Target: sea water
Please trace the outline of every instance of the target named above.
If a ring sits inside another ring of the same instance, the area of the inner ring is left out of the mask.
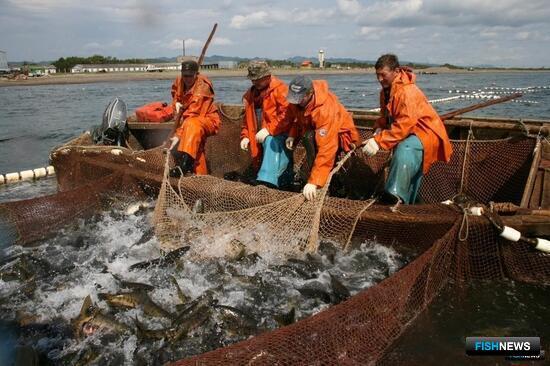
[[[4,300],[0,306],[0,357],[2,364],[13,358],[14,344],[29,344],[53,363],[65,356],[104,341],[93,337],[83,342],[76,342],[70,333],[69,319],[76,317],[87,294],[106,311],[109,307],[97,298],[98,292],[114,292],[122,290],[112,275],[121,276],[128,280],[148,282],[156,287],[150,296],[169,311],[174,311],[178,301],[175,290],[167,279],[172,274],[186,293],[193,299],[211,288],[220,304],[235,306],[249,311],[262,329],[274,329],[273,314],[285,312],[291,307],[296,307],[298,318],[306,317],[329,306],[316,299],[303,299],[295,288],[314,280],[326,285],[330,274],[337,275],[353,294],[376,283],[405,265],[409,259],[375,243],[367,243],[352,253],[338,256],[334,264],[326,262],[311,280],[269,270],[273,264],[263,259],[256,263],[244,265],[223,262],[200,265],[184,260],[178,268],[161,268],[150,271],[128,272],[129,265],[159,255],[155,238],[139,245],[135,244],[149,227],[150,212],[124,216],[124,208],[115,208],[109,212],[102,212],[88,220],[81,220],[58,232],[56,236],[38,243],[32,248],[3,248],[2,256],[25,253],[47,259],[55,266],[66,270],[37,279],[38,286],[31,298],[20,292],[21,282],[0,281],[0,295]],[[169,101],[171,81],[159,80],[67,85],[19,86],[0,88],[0,174],[47,166],[49,151],[101,122],[103,110],[116,95],[127,103],[129,111],[154,100]],[[550,304],[547,288],[508,281],[503,283],[482,283],[473,285],[460,303],[449,293],[443,293],[406,333],[390,356],[395,363],[432,364],[470,364],[472,360],[463,355],[463,339],[470,335],[506,336],[511,335],[540,336],[547,351],[550,332],[546,325],[550,323],[546,310]],[[550,118],[550,73],[496,73],[418,75],[418,84],[430,99],[465,96],[452,101],[434,105],[442,113],[482,101],[477,95],[525,90],[525,96],[516,102],[504,103],[470,113],[477,116],[498,116],[520,118]],[[373,74],[357,75],[322,75],[345,106],[352,108],[374,108],[378,106],[379,86]],[[130,364],[136,362],[135,355],[153,353],[163,346],[153,342],[141,344],[133,334],[111,341],[104,348],[107,360]],[[28,198],[54,193],[56,189],[54,178],[0,187],[0,202]],[[166,351],[167,359],[183,357],[227,344],[242,338],[232,338],[220,330],[213,334],[197,333],[203,344],[189,342],[181,349]],[[217,99],[225,103],[239,103],[250,82],[244,78],[213,78]],[[153,328],[167,325],[161,320],[147,319],[139,309],[117,312],[117,319],[131,326],[136,315]],[[15,326],[16,312],[33,316],[42,327],[37,333],[29,334]],[[228,266],[240,279],[221,285]],[[255,280],[268,288],[267,293],[253,284]],[[252,279],[252,283],[242,283],[243,278]],[[283,80],[287,82],[292,78],[286,75]],[[156,361],[144,356],[147,362]]]

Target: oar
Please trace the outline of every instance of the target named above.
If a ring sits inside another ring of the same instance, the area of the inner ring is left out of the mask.
[[[212,39],[217,28],[217,23],[215,23],[206,42],[203,47],[201,54],[198,60],[199,70],[203,61],[208,47]],[[184,108],[180,108],[180,109],[175,119],[175,122],[172,130],[168,136],[172,137],[179,126],[180,125],[180,121],[184,112]],[[180,79],[181,84],[180,87],[183,93],[184,88],[183,73],[183,67]],[[169,145],[169,140],[167,140],[166,145]]]

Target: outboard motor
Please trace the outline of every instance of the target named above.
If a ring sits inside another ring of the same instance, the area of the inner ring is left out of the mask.
[[[95,144],[120,146],[124,146],[128,135],[127,118],[127,108],[125,102],[117,97],[116,96],[108,105],[103,114],[103,119],[102,124],[94,129],[92,133],[92,137]]]

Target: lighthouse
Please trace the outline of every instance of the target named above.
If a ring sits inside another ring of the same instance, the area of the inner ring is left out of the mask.
[[[320,68],[324,68],[325,56],[324,50],[320,49],[318,53],[318,57],[319,65]]]

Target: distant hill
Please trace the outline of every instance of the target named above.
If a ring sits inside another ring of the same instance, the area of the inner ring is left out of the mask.
[[[217,55],[205,56],[205,63],[216,63],[222,61],[235,61],[239,63],[247,62],[251,60],[263,60],[267,59],[275,65],[301,64],[304,60],[310,60],[317,64],[317,55],[308,57],[302,56],[294,56],[284,59],[273,59],[261,57],[246,58],[242,57]],[[502,67],[489,64],[467,65],[456,65],[447,63],[441,64],[403,60],[399,61],[403,65],[408,65],[414,68],[419,69],[430,67],[447,67],[453,69],[466,69],[472,67],[476,68],[495,69],[545,69],[543,68]],[[375,60],[366,60],[353,58],[337,57],[326,57],[325,61],[330,64],[354,65],[361,67],[371,66],[375,64]],[[172,63],[177,62],[177,56],[171,57],[163,57],[136,59],[133,60],[140,60],[144,63]],[[23,61],[10,61],[9,66],[22,66],[23,64],[44,65],[50,65],[57,61],[49,60],[44,61],[33,62]]]

